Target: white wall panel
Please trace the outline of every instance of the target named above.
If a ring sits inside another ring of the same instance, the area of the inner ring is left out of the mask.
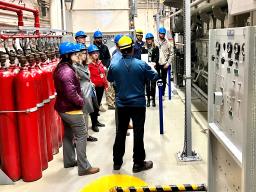
[[[138,15],[139,16],[135,17],[135,29],[138,28],[143,30],[144,34],[147,34],[145,33],[150,32],[156,35],[157,30],[156,28],[156,24],[154,20],[153,15],[156,14],[156,10],[150,9],[147,12],[147,9],[138,9],[137,13]]]
[[[61,5],[60,1],[53,1],[55,0],[51,1],[50,8],[50,15],[51,21],[50,19],[51,24],[51,28],[56,29],[62,29],[62,19],[61,14],[62,16],[61,11]]]
[[[88,33],[91,33],[98,29],[102,31],[103,32],[117,32],[128,31],[129,29],[129,12],[127,11],[85,11],[73,10],[72,18],[73,22],[73,32],[75,32],[79,30],[84,30]]]
[[[78,9],[128,9],[129,7],[128,0],[121,0],[123,1],[117,0],[75,0],[73,5],[73,9],[75,10]]]

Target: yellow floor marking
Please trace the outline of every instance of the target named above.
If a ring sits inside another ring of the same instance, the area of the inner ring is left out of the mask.
[[[113,187],[117,186],[124,187],[128,187],[132,186],[137,187],[145,186],[148,184],[142,180],[138,178],[133,176],[127,175],[113,174],[115,175],[109,175],[101,177],[86,185],[80,192],[109,192],[109,190]]]

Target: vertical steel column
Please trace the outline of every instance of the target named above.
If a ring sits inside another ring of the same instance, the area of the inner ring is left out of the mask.
[[[190,14],[191,16],[190,5],[190,0],[184,0],[184,15],[185,21],[184,19],[185,31],[185,63],[186,69],[185,73],[186,77],[185,82],[186,86],[185,97],[185,124],[186,148],[184,149],[187,156],[192,156],[192,145],[191,126],[191,19]]]
[[[160,14],[159,16],[160,12],[159,9],[160,11],[160,2],[161,1],[157,0],[157,7],[156,22],[156,27],[157,35],[158,33],[158,32],[160,25]],[[159,35],[158,34],[157,36],[157,41],[159,41]]]
[[[190,0],[183,0],[184,8],[183,7],[184,15],[184,24],[185,34],[184,39],[185,47],[184,45],[185,53],[185,64],[186,68],[185,75],[185,84],[186,88],[185,93],[185,129],[184,146],[183,151],[182,153],[178,153],[178,157],[180,161],[193,161],[200,160],[200,159],[194,151],[192,151],[192,140],[191,119],[191,15],[190,4]]]
[[[163,87],[163,82],[161,79],[157,81],[157,85],[159,90],[159,114],[160,130],[160,134],[163,134],[164,133],[163,126],[163,106],[162,95],[163,89],[162,91]]]

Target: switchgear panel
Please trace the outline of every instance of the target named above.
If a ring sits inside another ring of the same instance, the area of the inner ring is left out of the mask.
[[[208,77],[208,107],[209,137],[209,145],[210,149],[209,160],[209,172],[211,169],[213,175],[209,175],[210,190],[214,184],[215,189],[209,191],[243,191],[241,192],[249,191],[256,192],[256,187],[255,183],[256,179],[256,61],[256,27],[246,27],[244,28],[222,29],[216,29],[210,30]],[[235,175],[229,172],[232,166],[234,172],[241,175]],[[218,188],[224,181],[226,181],[225,188]],[[220,172],[220,164],[222,168]]]

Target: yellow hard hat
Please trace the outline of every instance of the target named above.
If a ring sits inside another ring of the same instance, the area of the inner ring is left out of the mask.
[[[141,29],[136,29],[136,35],[143,35],[143,30]]]
[[[127,36],[125,36],[125,35],[121,37],[118,42],[118,46],[121,50],[132,47],[133,46],[133,42],[131,38]]]

